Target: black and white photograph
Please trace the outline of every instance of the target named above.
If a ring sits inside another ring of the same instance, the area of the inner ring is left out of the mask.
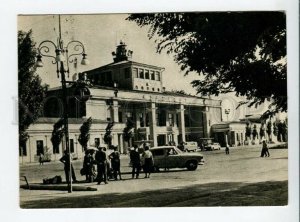
[[[175,207],[218,206],[283,206],[288,204],[288,119],[287,92],[286,21],[285,11],[250,11],[246,12],[206,12],[70,15],[66,14],[50,15],[19,15],[18,20],[19,135],[20,191],[20,208],[90,208],[113,207]],[[74,193],[66,199],[61,195],[66,193]]]
[[[188,0],[184,3],[175,0],[173,4],[158,1],[142,3],[134,0],[104,2],[91,0],[85,2],[64,0],[59,4],[54,0],[46,3],[26,4],[8,5],[1,19],[4,34],[1,41],[3,70],[0,83],[3,124],[1,122],[2,141],[0,198],[1,218],[19,221],[91,221],[95,220],[116,221],[185,221],[189,220],[230,221],[273,221],[297,221],[299,217],[299,170],[299,29],[295,24],[299,23],[295,1],[271,0],[238,3],[234,0],[203,2]]]

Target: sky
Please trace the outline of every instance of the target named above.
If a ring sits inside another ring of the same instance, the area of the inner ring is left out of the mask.
[[[162,76],[164,85],[167,90],[184,90],[188,93],[195,94],[196,92],[190,84],[192,80],[199,78],[198,74],[192,73],[186,76],[180,71],[180,67],[173,60],[172,55],[168,55],[163,51],[160,55],[156,51],[156,45],[153,39],[149,40],[147,36],[148,27],[141,28],[134,22],[127,21],[128,14],[91,14],[89,15],[62,15],[61,20],[62,38],[65,45],[72,40],[79,40],[84,44],[90,63],[88,66],[82,66],[78,67],[78,72],[80,72],[102,66],[112,62],[113,60],[111,53],[115,50],[117,44],[122,40],[127,44],[127,49],[133,50],[133,55],[132,60],[134,61],[162,67],[166,68]],[[18,16],[18,30],[29,31],[31,28],[33,32],[32,36],[37,45],[44,40],[50,40],[56,43],[58,36],[58,15],[41,15],[27,16]],[[55,67],[51,62],[51,58],[43,58],[44,67],[37,70],[37,72],[41,77],[44,83],[48,83],[52,88],[60,85],[60,81],[57,77]],[[69,79],[73,79],[71,73]],[[73,74],[76,70],[71,70]]]

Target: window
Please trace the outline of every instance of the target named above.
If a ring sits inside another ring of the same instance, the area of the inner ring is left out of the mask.
[[[44,150],[43,146],[44,148],[43,144],[43,140],[37,140],[36,143],[36,149],[37,147],[36,152],[37,150],[36,154],[39,156],[41,153],[44,154]]]
[[[155,80],[155,76],[154,71],[150,71],[151,80]]]
[[[139,69],[139,78],[145,79],[144,78],[144,69]]]
[[[134,121],[132,112],[126,112],[126,121],[131,122],[133,123]]]
[[[120,110],[118,113],[119,122],[122,123],[123,121],[122,116],[123,118],[122,113]]]
[[[138,89],[138,86],[136,84],[135,89]]]
[[[146,127],[149,127],[150,125],[149,113],[146,113]]]
[[[112,82],[112,72],[106,72],[106,78],[107,82]]]
[[[95,138],[94,141],[95,146],[98,147],[100,146],[100,138]]]
[[[147,87],[147,91],[149,91],[149,87]]]
[[[140,77],[138,75],[138,69],[137,68],[133,68],[132,71],[134,77],[136,78]]]
[[[185,123],[185,127],[190,127],[191,126],[190,121],[189,115],[188,114],[184,114]]]
[[[155,80],[160,81],[160,73],[159,72],[155,72]]]
[[[155,91],[155,88],[152,88],[152,91]]]
[[[158,87],[157,89],[158,93],[160,90]]]
[[[107,121],[110,121],[111,119],[111,109],[110,105],[107,109],[106,118],[107,116]]]
[[[100,84],[104,84],[105,80],[105,73],[101,73],[100,76]]]
[[[157,150],[152,150],[153,157],[154,156],[164,156],[164,149],[155,149]]]
[[[144,87],[142,85],[141,90],[144,90]]]
[[[166,126],[166,112],[167,111],[163,110],[158,111],[157,109],[156,114],[156,118],[157,126]]]
[[[145,70],[145,79],[149,79],[149,70]]]
[[[144,119],[144,115],[145,114],[141,113],[139,114],[140,126],[140,127],[144,127],[145,125]]]
[[[69,146],[71,154],[72,153],[74,153],[74,140],[72,139],[69,140]]]
[[[130,68],[126,68],[124,69],[125,75],[125,79],[131,78],[130,77]]]
[[[169,112],[168,117],[169,126],[174,126],[174,117],[172,113],[170,113]]]

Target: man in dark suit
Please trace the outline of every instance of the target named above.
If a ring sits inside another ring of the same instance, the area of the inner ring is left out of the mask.
[[[97,164],[97,169],[98,175],[97,173],[98,186],[102,181],[106,184],[108,183],[107,180],[107,174],[106,176],[107,168],[107,160],[106,153],[104,152],[102,147],[98,147],[98,150],[95,155],[95,160]]]

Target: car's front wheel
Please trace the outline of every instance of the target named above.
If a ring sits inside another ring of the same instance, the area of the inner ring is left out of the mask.
[[[197,169],[198,165],[198,162],[194,160],[192,161],[188,161],[186,164],[186,166],[189,171],[193,171]]]

